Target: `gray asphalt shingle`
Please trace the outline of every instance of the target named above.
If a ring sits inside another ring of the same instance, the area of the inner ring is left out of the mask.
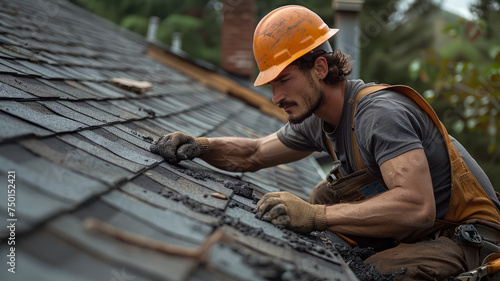
[[[0,110],[28,121],[55,132],[73,131],[87,127],[87,125],[70,119],[56,114],[56,113],[39,103],[35,102],[26,102],[4,101],[0,101]]]
[[[62,198],[72,203],[80,203],[94,195],[104,192],[108,189],[104,184],[75,172],[72,171],[64,166],[58,165],[43,158],[38,157],[20,146],[12,144],[0,145],[0,168],[3,172],[14,171],[19,174],[23,175],[23,179],[31,185],[51,194],[57,198]]]
[[[46,136],[51,134],[51,132],[36,125],[34,125],[21,119],[11,116],[0,111],[0,120],[3,120],[0,123],[0,141],[8,140],[8,139],[20,137],[29,135]]]

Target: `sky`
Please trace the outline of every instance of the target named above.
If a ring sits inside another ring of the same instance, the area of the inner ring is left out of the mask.
[[[473,15],[471,13],[469,8],[471,3],[475,3],[479,0],[441,0],[442,2],[442,7],[443,9],[456,14],[470,20],[471,19],[473,19]],[[402,9],[403,9],[407,8],[410,4],[414,2],[416,0],[406,0],[402,2],[400,2],[400,4]],[[434,0],[434,2],[439,2],[439,0]]]
[[[446,10],[452,12],[461,16],[468,19],[472,19],[472,15],[469,8],[470,4],[476,2],[475,0],[443,0],[442,8]]]

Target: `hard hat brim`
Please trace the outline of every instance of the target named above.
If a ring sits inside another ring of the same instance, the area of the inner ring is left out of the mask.
[[[254,83],[254,86],[260,86],[268,83],[275,79],[288,65],[308,52],[327,41],[339,31],[339,29],[330,29],[328,32],[316,40],[314,44],[313,44],[307,49],[302,50],[302,51],[295,54],[283,63],[279,65],[275,65],[259,73]]]

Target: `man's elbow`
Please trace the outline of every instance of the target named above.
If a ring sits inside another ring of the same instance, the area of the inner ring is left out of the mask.
[[[418,231],[432,228],[435,222],[435,211],[429,210],[419,210],[417,211],[413,210],[412,215],[404,217],[404,221],[401,225],[401,232],[395,232],[391,237],[398,240],[402,240],[413,235],[415,231],[419,232]]]
[[[430,228],[434,225],[435,221],[435,216],[427,216],[421,220],[420,228],[421,228],[425,229]]]
[[[414,213],[416,214],[414,218],[413,226],[417,228],[424,229],[430,228],[434,225],[435,221],[436,211],[435,206],[428,206],[430,207],[425,207]]]

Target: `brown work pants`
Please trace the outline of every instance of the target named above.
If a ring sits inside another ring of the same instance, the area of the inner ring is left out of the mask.
[[[437,238],[413,243],[401,243],[391,248],[383,250],[366,259],[365,263],[375,266],[376,270],[381,274],[388,273],[392,273],[397,274],[395,280],[445,280],[451,276],[456,276],[466,270],[466,264],[463,251],[454,241],[444,235]],[[338,203],[331,189],[326,186],[326,181],[322,181],[311,191],[309,199],[310,203],[315,204],[334,204]],[[377,240],[372,238],[364,238],[363,241],[370,240]],[[355,241],[359,240],[356,237]]]

